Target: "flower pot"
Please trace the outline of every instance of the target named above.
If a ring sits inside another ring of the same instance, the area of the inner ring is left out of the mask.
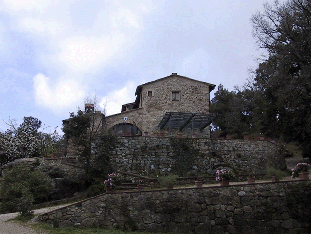
[[[299,173],[299,179],[302,180],[309,180],[309,172],[303,172]]]
[[[138,184],[137,187],[139,191],[143,191],[144,189],[144,184]]]
[[[255,182],[255,177],[249,177],[247,178],[248,184],[254,184]]]
[[[229,186],[229,180],[224,179],[222,180],[221,181],[221,186]]]
[[[113,189],[111,185],[107,184],[106,186],[105,184],[106,193],[112,193],[113,191]]]
[[[195,181],[195,184],[197,188],[201,188],[203,184],[202,181]]]

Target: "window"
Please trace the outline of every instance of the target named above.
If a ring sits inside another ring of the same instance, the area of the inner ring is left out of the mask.
[[[152,97],[152,91],[148,91],[148,97]]]
[[[172,100],[175,101],[179,101],[180,99],[180,92],[178,91],[173,91],[172,94]]]

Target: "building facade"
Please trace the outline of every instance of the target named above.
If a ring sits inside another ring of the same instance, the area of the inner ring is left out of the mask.
[[[150,135],[154,136],[159,134],[168,136],[180,133],[187,135],[196,134],[203,137],[209,136],[209,126],[212,120],[212,116],[209,112],[210,104],[210,93],[215,87],[215,85],[178,75],[177,73],[172,73],[171,75],[154,81],[139,85],[136,90],[136,98],[135,102],[123,105],[120,113],[105,117],[105,129],[117,135],[129,136],[142,135]]]

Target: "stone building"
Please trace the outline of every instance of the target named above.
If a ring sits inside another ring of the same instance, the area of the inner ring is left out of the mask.
[[[133,103],[123,104],[120,113],[106,117],[106,130],[118,135],[127,136],[144,135],[148,134],[154,136],[159,134],[168,136],[180,133],[186,136],[197,135],[204,137],[209,137],[209,126],[212,120],[212,116],[209,112],[210,102],[210,93],[215,87],[215,85],[179,75],[177,73],[173,73],[166,77],[149,82],[138,86],[136,90],[136,99]]]

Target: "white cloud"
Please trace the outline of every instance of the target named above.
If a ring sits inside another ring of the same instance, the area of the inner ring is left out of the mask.
[[[138,16],[129,9],[127,8],[120,8],[116,13],[112,15],[111,20],[112,25],[116,28],[120,28],[120,26],[131,27],[138,28],[140,27],[139,23]]]
[[[121,46],[124,40],[122,35],[113,35],[107,38],[85,37],[73,37],[68,39],[61,43],[61,52],[58,57],[60,61],[66,65],[69,70],[76,72],[92,72],[102,66],[104,62],[108,62],[109,59],[114,55],[115,55]]]
[[[78,82],[72,79],[58,79],[55,85],[50,85],[50,80],[51,79],[40,73],[33,78],[35,95],[36,104],[45,108],[51,110],[56,113],[59,113],[71,106],[76,105],[85,97],[85,93],[84,88],[79,85]]]
[[[107,96],[103,97],[101,101],[100,102],[100,106],[104,109],[106,110],[106,115],[111,115],[116,114],[121,112],[121,108],[123,104],[125,104],[130,103],[135,101],[135,95],[136,85],[132,82],[128,82],[123,88],[110,92]]]
[[[24,17],[26,18],[22,18],[19,22],[19,26],[20,30],[29,32],[42,36],[44,32],[45,33],[49,35],[53,35],[54,36],[58,34],[63,31],[63,26],[57,22],[52,20],[48,20],[46,19],[44,20],[39,18],[29,17]]]
[[[1,9],[2,10],[8,11],[9,13],[14,15],[21,16],[22,13],[33,13],[35,12],[41,14],[52,6],[58,3],[60,1],[56,0],[2,0],[2,4]]]

